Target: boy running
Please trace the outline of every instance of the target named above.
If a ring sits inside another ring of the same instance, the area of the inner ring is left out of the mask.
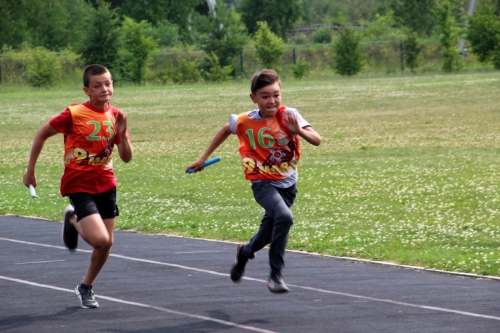
[[[239,150],[246,179],[251,181],[251,186],[255,200],[264,208],[265,212],[258,232],[245,244],[238,244],[235,261],[230,276],[233,282],[239,282],[243,276],[248,259],[254,258],[254,253],[270,243],[269,257],[270,274],[267,286],[271,292],[277,293],[290,291],[281,277],[289,231],[293,222],[293,215],[290,208],[293,204],[297,193],[296,184],[298,176],[297,169],[300,156],[299,137],[316,146],[320,145],[321,137],[299,113],[296,109],[281,106],[281,83],[279,75],[273,70],[263,70],[252,77],[250,98],[257,105],[257,109],[237,115],[231,115],[229,123],[223,126],[215,136],[202,156],[185,169],[194,168],[193,172],[202,171],[204,163],[215,150],[232,134],[237,134],[240,144]]]
[[[87,67],[83,73],[83,90],[90,100],[82,104],[71,105],[41,128],[36,135],[31,150],[27,170],[23,177],[23,183],[27,186],[32,185],[36,187],[35,165],[47,138],[61,132],[64,136],[64,169],[60,189],[62,196],[68,196],[71,204],[63,210],[62,238],[66,247],[72,252],[76,249],[79,235],[93,248],[88,269],[82,283],[76,286],[75,293],[79,300],[82,308],[97,308],[99,305],[94,296],[93,287],[94,281],[107,260],[114,238],[115,217],[119,215],[116,200],[116,188],[117,184],[112,167],[111,154],[116,144],[121,159],[126,163],[132,160],[133,151],[127,127],[127,119],[123,112],[110,104],[113,93],[113,82],[111,74],[104,66],[95,64]]]

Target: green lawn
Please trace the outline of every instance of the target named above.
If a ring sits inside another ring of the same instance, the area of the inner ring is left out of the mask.
[[[498,183],[500,178],[500,107],[498,102],[500,79],[498,73],[395,78],[339,78],[329,81],[284,81],[283,86],[283,104],[298,108],[301,113],[324,138],[320,147],[314,147],[303,141],[298,198],[294,207],[295,221],[290,234],[289,247],[333,255],[365,258],[441,269],[500,276],[500,196]],[[184,168],[202,153],[218,129],[227,122],[230,115],[254,108],[249,98],[249,83],[232,83],[221,85],[208,85],[126,88],[116,88],[113,102],[128,115],[135,153],[133,161],[127,165],[116,160],[115,169],[119,183],[119,216],[116,228],[150,233],[161,233],[227,240],[247,240],[257,229],[263,212],[253,199],[249,184],[244,179],[239,162],[237,137],[231,137],[216,153],[222,160],[199,174],[185,175]],[[21,182],[32,140],[38,128],[71,103],[85,101],[82,90],[53,90],[43,91],[23,89],[17,92],[11,90],[0,93],[0,213],[40,216],[57,221],[67,200],[59,195],[59,180],[62,173],[62,136],[51,137],[42,153],[37,168],[39,198],[33,200]]]

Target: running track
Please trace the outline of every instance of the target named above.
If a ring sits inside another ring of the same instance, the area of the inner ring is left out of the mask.
[[[156,235],[146,235],[117,231],[111,256],[96,282],[94,288],[100,309],[81,309],[72,289],[81,281],[88,264],[90,249],[80,238],[79,250],[72,255],[61,245],[61,223],[10,216],[0,216],[0,332],[164,332],[168,333],[251,332],[313,333],[318,332],[438,332],[500,333],[500,281],[459,276],[324,257],[287,251],[284,277],[292,292],[275,296],[266,289],[268,269],[266,248],[247,264],[247,275],[240,284],[230,282],[228,273],[235,254],[236,244]]]

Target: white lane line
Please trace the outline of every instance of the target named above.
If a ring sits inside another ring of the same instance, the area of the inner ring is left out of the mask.
[[[184,251],[182,252],[174,252],[174,254],[189,254],[206,253],[220,253],[225,251]]]
[[[221,276],[230,276],[226,273],[221,273],[213,271],[202,269],[176,264],[144,259],[125,256],[111,253],[109,256],[112,257],[141,262],[172,267],[188,270],[204,273]],[[66,247],[30,242],[0,237],[0,240],[10,241],[11,242],[29,245],[39,246],[60,249],[67,251],[69,250]],[[89,250],[77,249],[78,252],[90,253],[93,251]],[[262,281],[267,283],[265,280],[259,280]]]
[[[152,309],[160,311],[167,313],[191,318],[196,319],[213,322],[228,326],[235,327],[251,331],[263,333],[276,333],[278,332],[258,328],[246,325],[242,325],[227,321],[209,317],[200,315],[177,311],[162,307],[136,302],[129,301],[117,298],[100,295],[95,294],[99,298],[118,303],[130,305],[140,307]],[[0,279],[29,285],[43,288],[72,293],[74,293],[74,290],[43,284],[35,283],[35,282],[2,276],[0,274]]]
[[[488,319],[499,320],[500,322],[500,317],[496,316],[492,316],[457,310],[450,309],[438,307],[421,305],[385,299],[370,297],[341,292],[337,292],[323,289],[309,287],[297,285],[288,284],[288,286],[302,289],[324,293],[337,295],[354,298],[360,299],[368,301],[382,302],[397,305],[416,308],[432,310],[443,312],[458,314],[466,316],[476,317]]]
[[[388,299],[384,299],[346,293],[298,285],[288,285],[292,287],[326,294],[330,294],[353,298],[376,302],[388,303],[391,304],[437,311],[451,313],[467,316],[498,320],[500,321],[500,317],[496,316],[492,316],[444,308],[401,302]],[[115,254],[110,254],[110,256],[127,260],[147,263],[172,267],[209,274],[214,275],[227,277],[230,274],[203,269],[196,268],[182,265],[168,263],[145,259],[131,257]],[[4,238],[0,237],[0,240],[4,240],[12,242],[33,245],[55,248],[67,250],[65,247],[49,245]],[[246,280],[267,283],[267,281],[265,280],[247,277],[242,278]],[[79,249],[76,251],[86,252],[90,253],[92,251]]]
[[[49,261],[43,261],[29,262],[19,263],[15,263],[15,265],[19,265],[34,264],[49,263],[58,262],[62,262],[66,260],[51,260]]]

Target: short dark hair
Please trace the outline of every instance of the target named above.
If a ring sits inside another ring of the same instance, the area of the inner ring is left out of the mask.
[[[279,74],[274,70],[270,69],[265,69],[255,74],[254,74],[251,80],[251,93],[254,94],[258,91],[257,90],[266,86],[271,85],[277,82],[281,85],[281,82]]]
[[[93,64],[88,66],[84,69],[83,76],[83,82],[84,86],[88,88],[89,86],[90,81],[90,77],[93,76],[101,75],[106,73],[110,73],[108,69],[105,66],[97,64]]]

